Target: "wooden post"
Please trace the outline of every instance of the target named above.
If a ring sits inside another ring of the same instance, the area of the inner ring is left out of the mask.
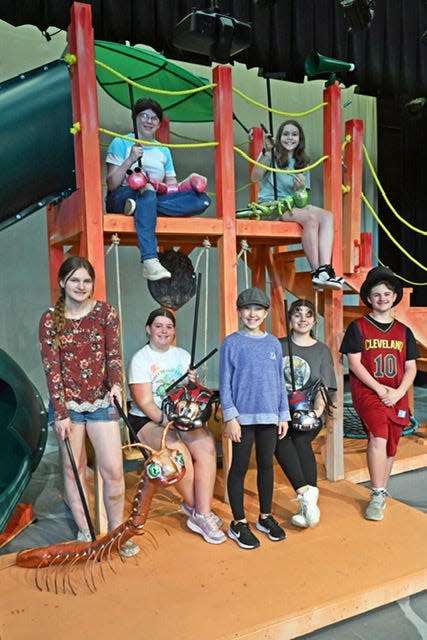
[[[71,7],[71,21],[68,31],[69,51],[76,56],[76,63],[71,65],[72,98],[73,106],[73,123],[80,122],[80,132],[75,135],[76,184],[80,197],[80,218],[81,224],[80,253],[92,263],[96,273],[95,297],[105,300],[106,296],[103,230],[103,206],[101,161],[100,156],[98,108],[95,66],[94,45],[91,11],[91,5],[84,3],[74,2]]]
[[[324,208],[333,212],[335,220],[335,236],[333,256],[333,264],[337,273],[341,275],[343,266],[342,247],[342,170],[341,147],[341,92],[337,82],[324,89],[324,101],[328,103],[324,110],[323,126],[324,152],[328,157],[324,165]],[[325,341],[332,353],[337,380],[337,407],[334,411],[334,415],[327,425],[326,452],[325,456],[326,476],[328,480],[338,480],[344,478],[343,418],[343,369],[340,359],[339,348],[343,333],[343,297],[341,292],[335,292],[326,290],[324,294],[324,323]]]
[[[345,148],[344,155],[344,164],[345,168],[344,183],[346,190],[343,196],[343,218],[346,222],[343,226],[343,247],[344,251],[343,260],[343,272],[351,274],[357,271],[360,265],[360,252],[355,251],[360,245],[361,211],[362,169],[362,158],[363,124],[363,120],[351,120],[346,122],[345,131],[346,137],[349,141]]]
[[[235,195],[233,133],[232,76],[230,67],[224,66],[217,66],[213,72],[213,80],[217,85],[214,91],[214,139],[219,143],[215,150],[216,200],[217,216],[223,219],[223,235],[218,241],[218,260],[219,312],[220,339],[237,329],[237,314],[236,309],[237,283],[235,208]],[[225,494],[226,494],[226,480],[231,460],[231,441],[223,438],[223,467]]]

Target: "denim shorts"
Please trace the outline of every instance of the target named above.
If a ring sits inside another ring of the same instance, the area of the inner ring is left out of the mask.
[[[88,411],[79,412],[74,410],[69,409],[68,412],[70,420],[74,423],[83,424],[87,422],[117,422],[119,419],[119,415],[116,408],[111,405],[105,408],[100,408],[92,412]],[[54,413],[52,404],[49,403],[48,418],[49,423],[54,422]]]
[[[69,409],[68,411],[70,419],[73,423],[100,422],[118,421],[119,415],[115,407],[111,406],[104,408],[100,408],[92,412],[89,411],[79,412]]]

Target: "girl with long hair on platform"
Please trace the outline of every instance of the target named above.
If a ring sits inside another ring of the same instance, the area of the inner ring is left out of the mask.
[[[306,204],[286,211],[277,218],[285,222],[296,222],[302,226],[302,244],[307,258],[310,264],[313,286],[317,288],[330,288],[338,290],[342,288],[343,279],[336,275],[331,263],[331,259],[334,239],[334,217],[332,213],[318,206]],[[280,169],[296,170],[303,169],[309,164],[309,158],[305,150],[305,135],[301,126],[296,120],[287,120],[280,125],[275,140],[268,133],[264,137],[264,149],[257,159],[260,163]],[[261,166],[254,165],[251,176],[252,182],[260,183],[258,202],[263,203],[292,196],[300,189],[310,190],[310,171],[305,171],[293,174],[273,172]]]

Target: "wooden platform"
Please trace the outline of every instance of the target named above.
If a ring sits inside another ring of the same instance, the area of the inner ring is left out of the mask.
[[[346,480],[335,483],[320,481],[321,524],[313,530],[300,530],[290,525],[290,516],[298,510],[291,489],[278,469],[274,501],[275,516],[287,527],[287,541],[273,543],[260,534],[262,546],[256,551],[241,551],[231,539],[219,546],[210,545],[188,530],[175,493],[171,489],[155,496],[147,525],[147,534],[141,540],[143,551],[139,557],[122,562],[115,560],[116,575],[107,568],[105,582],[98,576],[96,593],[90,593],[76,568],[72,579],[77,582],[78,596],[40,592],[34,587],[34,572],[13,567],[14,555],[0,556],[0,635],[8,640],[58,640],[75,640],[77,627],[80,640],[99,638],[106,640],[130,637],[183,640],[232,640],[284,640],[293,638],[417,592],[427,589],[427,559],[423,550],[427,533],[427,518],[425,514],[389,498],[383,522],[367,522],[362,515],[370,491]],[[246,501],[248,517],[253,523],[257,515],[255,473],[252,468],[248,474]],[[230,518],[229,507],[218,499],[224,491],[219,473],[214,507],[227,526]],[[136,473],[127,474],[128,493],[130,498],[137,478]],[[411,443],[422,456],[424,445]],[[365,456],[359,452],[360,465]]]
[[[222,218],[210,217],[191,218],[191,225],[188,218],[158,217],[156,231],[160,243],[170,244],[174,246],[184,243],[200,246],[205,238],[209,238],[212,246],[216,246],[217,242],[224,234],[224,222]],[[264,244],[268,241],[269,246],[292,244],[299,243],[301,239],[301,226],[295,223],[275,221],[235,220],[236,238],[243,238],[248,239],[251,245]],[[121,214],[104,214],[103,219],[104,238],[107,245],[112,234],[118,234],[122,245],[136,246],[136,236],[134,220],[133,216],[125,216]],[[56,235],[52,238],[58,243],[60,236]]]
[[[401,438],[399,444],[398,453],[395,460],[392,473],[394,475],[422,468],[427,466],[427,425],[420,425],[419,430],[414,434]],[[356,439],[344,438],[344,457],[345,479],[351,482],[356,483],[367,482],[369,479],[369,473],[366,463],[367,439]],[[315,442],[314,447],[319,467],[319,476],[324,477],[323,459],[322,452],[324,444],[324,438],[321,434]]]

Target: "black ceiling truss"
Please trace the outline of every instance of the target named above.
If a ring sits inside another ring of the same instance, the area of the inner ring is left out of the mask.
[[[96,39],[149,45],[169,58],[211,65],[209,58],[176,48],[173,43],[173,32],[175,25],[194,9],[208,10],[215,6],[220,12],[252,25],[252,35],[250,47],[232,57],[249,68],[260,67],[266,72],[284,72],[288,81],[302,82],[304,78],[304,60],[308,53],[315,51],[332,58],[355,63],[355,71],[344,75],[343,80],[346,84],[356,84],[360,93],[375,96],[392,97],[404,95],[410,98],[427,97],[427,48],[426,44],[427,16],[427,3],[423,0],[353,0],[356,8],[364,3],[372,7],[373,15],[369,25],[350,28],[349,13],[351,0],[283,0],[279,2],[260,0],[139,0],[92,0],[93,21]],[[71,0],[21,0],[15,3],[8,0],[0,0],[0,18],[14,25],[35,24],[41,31],[52,32],[52,28],[67,28],[70,21]]]

